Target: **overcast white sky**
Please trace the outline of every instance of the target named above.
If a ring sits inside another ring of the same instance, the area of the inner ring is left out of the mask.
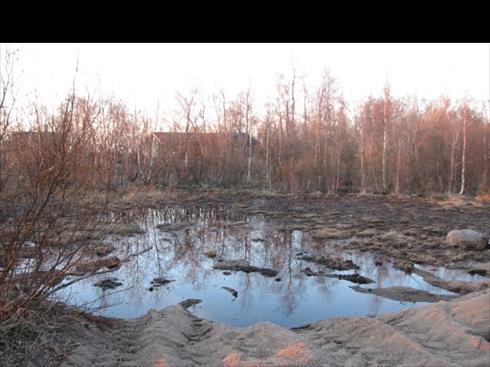
[[[19,50],[19,62],[17,69],[22,72],[17,86],[21,98],[28,92],[31,98],[34,92],[40,101],[49,105],[57,104],[70,88],[75,72],[77,57],[79,61],[79,71],[77,75],[77,88],[80,92],[97,91],[107,94],[113,94],[129,103],[133,107],[154,113],[158,99],[161,111],[174,105],[175,91],[187,91],[194,86],[198,86],[204,95],[224,89],[230,99],[238,92],[247,88],[250,80],[256,103],[263,104],[268,96],[273,98],[278,74],[283,73],[291,76],[293,62],[299,74],[306,73],[309,81],[314,85],[318,83],[324,69],[328,68],[339,84],[346,97],[353,102],[369,95],[380,95],[388,76],[394,96],[414,94],[421,98],[436,98],[443,93],[457,100],[466,94],[475,100],[488,101],[490,92],[490,44],[240,44],[231,44],[3,44],[2,48],[14,48]]]

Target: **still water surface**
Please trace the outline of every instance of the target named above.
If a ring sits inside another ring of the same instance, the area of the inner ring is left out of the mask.
[[[115,272],[86,279],[62,290],[56,295],[74,304],[87,307],[97,314],[120,318],[131,318],[143,315],[151,309],[159,310],[189,298],[200,299],[201,303],[191,308],[192,312],[200,317],[237,326],[244,326],[261,321],[269,321],[287,327],[293,327],[331,317],[367,315],[371,316],[412,306],[414,303],[395,301],[369,294],[355,292],[349,287],[356,284],[347,281],[327,277],[307,276],[300,271],[309,266],[313,271],[336,272],[322,266],[300,260],[296,254],[303,252],[339,257],[351,260],[360,267],[358,273],[375,281],[362,287],[407,286],[439,294],[451,294],[446,291],[427,284],[417,275],[405,273],[394,268],[388,258],[366,253],[348,253],[342,247],[342,241],[327,241],[315,242],[305,231],[280,231],[262,215],[239,216],[223,209],[190,209],[168,208],[164,210],[148,210],[131,213],[125,220],[138,222],[147,233],[126,237],[112,237],[111,242],[118,249],[112,254],[121,258],[150,249],[125,263]],[[264,268],[271,268],[279,272],[276,277],[266,277],[258,273],[233,272],[226,276],[223,271],[213,269],[213,260],[206,255],[210,250],[223,259],[246,259],[252,265]],[[445,279],[473,280],[472,276],[460,271],[438,268],[434,272]],[[109,276],[116,278],[124,284],[113,290],[104,291],[92,284]],[[151,281],[158,276],[175,280],[150,292]],[[238,292],[237,298],[221,287],[230,287]],[[336,271],[345,274],[355,271]],[[164,228],[156,227],[163,224]]]

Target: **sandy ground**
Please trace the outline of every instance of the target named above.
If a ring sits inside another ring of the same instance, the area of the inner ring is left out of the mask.
[[[169,307],[159,311],[151,311],[143,317],[130,320],[114,322],[113,326],[89,324],[80,337],[84,340],[67,358],[62,366],[147,366],[159,367],[168,366],[221,366],[225,367],[252,366],[364,366],[369,365],[396,366],[488,366],[490,361],[490,290],[472,293],[452,301],[442,301],[376,317],[333,318],[293,329],[286,329],[268,322],[258,323],[245,328],[236,328],[196,317],[181,304]]]

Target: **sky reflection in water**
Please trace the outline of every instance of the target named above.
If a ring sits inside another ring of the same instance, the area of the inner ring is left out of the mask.
[[[135,220],[148,231],[142,235],[111,239],[118,249],[116,254],[122,258],[152,246],[150,251],[133,258],[115,272],[80,281],[58,293],[61,298],[68,298],[70,303],[89,307],[97,314],[120,318],[130,318],[143,315],[151,309],[159,310],[189,298],[202,299],[201,303],[191,308],[192,312],[200,317],[237,326],[245,326],[260,321],[269,321],[289,328],[331,317],[368,315],[373,316],[415,305],[412,303],[395,301],[369,294],[355,292],[350,287],[354,283],[327,277],[308,277],[300,271],[306,267],[316,270],[330,271],[323,267],[298,259],[296,254],[305,251],[350,259],[361,268],[359,273],[372,279],[376,282],[362,287],[386,287],[398,285],[416,288],[439,294],[450,294],[444,290],[429,285],[416,275],[410,275],[393,268],[390,262],[382,258],[382,266],[375,266],[373,254],[346,253],[341,245],[326,241],[319,243],[312,241],[308,234],[300,231],[279,231],[260,214],[241,218],[232,212],[216,209],[182,209],[148,210],[130,213],[128,220]],[[217,256],[226,259],[247,259],[251,265],[278,270],[278,276],[269,278],[257,273],[234,272],[230,275],[224,275],[222,270],[213,270],[213,260],[205,255],[208,250],[216,251]],[[92,284],[108,276],[117,278],[124,284],[114,290],[103,291]],[[475,278],[462,272],[439,268],[436,274],[447,279],[471,280]],[[156,277],[166,277],[175,281],[149,292],[150,282]],[[181,223],[180,230],[159,230],[155,225]],[[230,287],[238,291],[238,297],[234,297],[223,286]]]

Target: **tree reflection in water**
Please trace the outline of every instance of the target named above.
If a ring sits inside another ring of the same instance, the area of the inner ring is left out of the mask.
[[[339,241],[313,241],[308,233],[297,230],[280,230],[281,226],[261,214],[247,216],[219,207],[210,208],[188,207],[171,207],[161,210],[150,209],[129,211],[118,217],[108,215],[108,219],[117,220],[122,223],[137,223],[146,230],[146,234],[110,239],[117,249],[117,255],[123,258],[152,247],[149,251],[134,257],[113,274],[124,283],[123,287],[129,289],[112,295],[92,286],[94,280],[83,281],[72,286],[71,290],[75,296],[74,303],[80,304],[101,297],[95,304],[99,307],[117,304],[100,312],[109,316],[132,317],[144,314],[151,308],[158,308],[177,303],[184,298],[204,299],[195,312],[204,317],[239,325],[245,325],[261,320],[268,320],[287,326],[294,326],[328,317],[373,314],[402,308],[400,303],[368,294],[356,293],[348,287],[353,284],[343,280],[322,276],[308,277],[301,271],[308,266],[314,271],[323,270],[326,274],[336,271],[299,259],[297,253],[304,252],[350,259],[361,268],[360,273],[376,281],[375,287],[398,285],[415,286],[420,280],[395,269],[387,259],[375,263],[373,254],[361,253],[346,253]],[[233,272],[227,276],[220,270],[213,269],[213,262],[220,258],[230,260],[245,259],[253,266],[278,270],[278,277],[266,277],[258,273]],[[150,282],[156,277],[170,278],[175,281],[149,292]],[[237,302],[233,302],[221,286],[225,286],[238,290]],[[210,254],[217,255],[214,259],[206,255]],[[424,284],[425,290],[434,290]]]

